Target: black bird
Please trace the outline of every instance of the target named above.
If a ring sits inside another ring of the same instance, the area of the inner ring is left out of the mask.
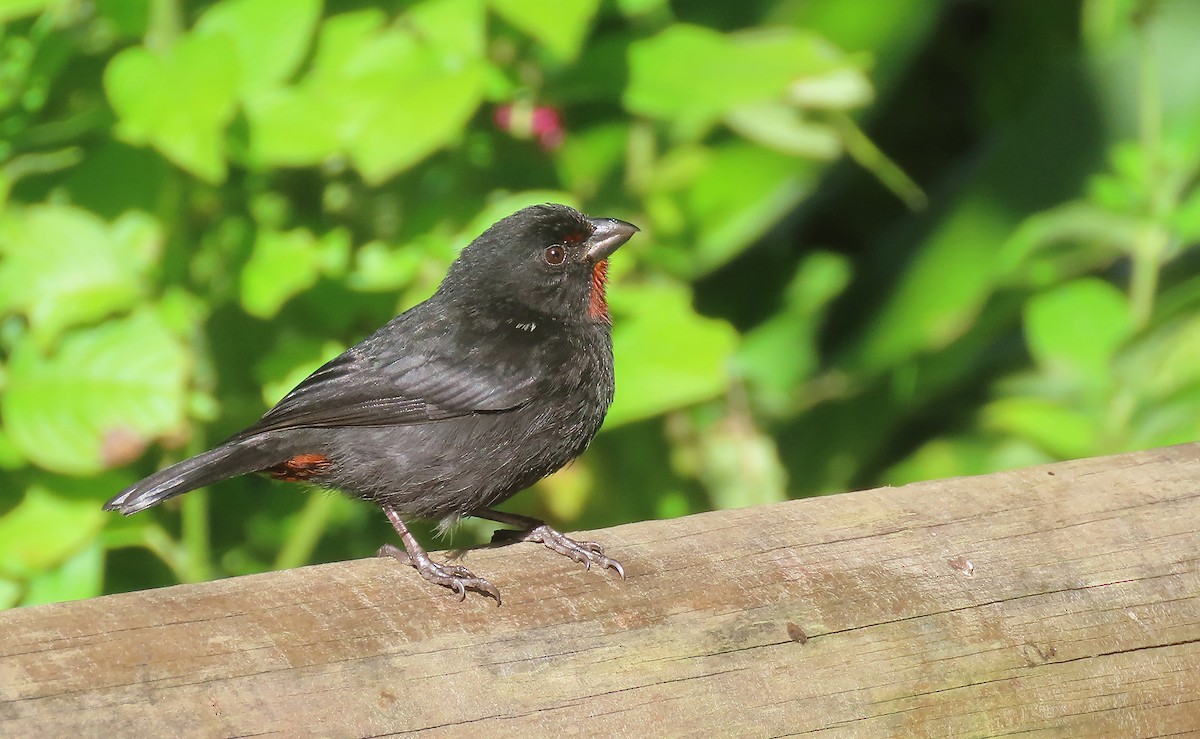
[[[463,567],[433,562],[403,522],[408,517],[439,519],[446,527],[464,516],[477,516],[518,528],[498,533],[505,540],[538,542],[581,563],[609,568],[624,576],[623,567],[593,542],[576,542],[537,519],[493,510],[495,506],[581,455],[600,427],[615,392],[610,322],[605,296],[608,257],[639,230],[631,224],[611,218],[590,218],[564,205],[546,204],[525,208],[491,226],[460,253],[436,293],[315,371],[253,425],[210,450],[166,468],[125,489],[104,506],[129,515],[196,488],[253,471],[330,488],[380,505],[400,536],[405,549],[388,544],[378,550],[416,568],[428,581],[451,588],[463,599],[468,588],[501,600],[496,587]]]

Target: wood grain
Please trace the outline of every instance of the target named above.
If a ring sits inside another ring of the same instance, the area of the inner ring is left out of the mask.
[[[421,732],[429,736],[551,734],[606,736],[820,735],[825,736],[1156,736],[1200,731],[1200,448],[1191,445],[977,477],[954,479],[624,526],[593,533],[627,568],[629,580],[585,570],[533,544],[470,552],[465,563],[502,589],[505,606],[474,595],[463,603],[389,560],[356,561],[0,613],[0,736],[372,736]]]

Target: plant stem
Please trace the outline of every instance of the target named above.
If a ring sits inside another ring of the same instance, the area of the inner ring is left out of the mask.
[[[172,572],[177,580],[183,582],[186,578],[186,568],[184,562],[185,556],[182,548],[162,527],[155,523],[150,523],[141,529],[139,543],[159,558]]]
[[[882,151],[848,115],[838,115],[833,119],[846,152],[853,160],[876,177],[882,184],[903,201],[910,210],[918,211],[928,206],[928,198],[919,185],[909,177],[905,171]]]
[[[209,498],[207,489],[200,489],[192,492],[183,497],[181,507],[182,530],[181,535],[183,547],[186,553],[183,576],[185,582],[202,582],[212,578],[211,550],[209,531]]]
[[[1138,27],[1139,57],[1138,115],[1140,145],[1147,169],[1146,180],[1147,223],[1140,231],[1133,246],[1130,297],[1133,322],[1136,330],[1143,330],[1151,320],[1158,284],[1160,267],[1169,243],[1169,234],[1163,223],[1172,206],[1172,197],[1162,154],[1162,107],[1156,51],[1147,18],[1142,17]]]
[[[331,513],[340,502],[336,495],[331,493],[313,492],[308,498],[300,516],[276,557],[273,568],[277,570],[295,568],[308,563],[317,544],[325,530]]]
[[[151,0],[150,4],[145,45],[149,48],[156,51],[164,51],[173,46],[176,39],[182,31],[183,21],[183,14],[178,0]]]
[[[1130,301],[1133,326],[1136,331],[1141,331],[1148,326],[1152,317],[1158,285],[1161,261],[1168,242],[1168,236],[1164,229],[1156,225],[1151,225],[1143,229],[1136,240],[1132,260],[1132,272],[1130,284]]]

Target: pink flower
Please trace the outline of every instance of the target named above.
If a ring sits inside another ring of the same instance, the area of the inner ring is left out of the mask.
[[[565,135],[560,114],[557,109],[549,106],[531,106],[527,104],[502,104],[495,109],[493,117],[496,126],[517,138],[536,138],[544,151],[553,151],[560,146]]]

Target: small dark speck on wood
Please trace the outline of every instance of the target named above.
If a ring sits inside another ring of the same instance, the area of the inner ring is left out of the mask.
[[[801,627],[793,622],[788,622],[786,628],[789,639],[795,642],[802,644],[807,643],[808,637]]]

